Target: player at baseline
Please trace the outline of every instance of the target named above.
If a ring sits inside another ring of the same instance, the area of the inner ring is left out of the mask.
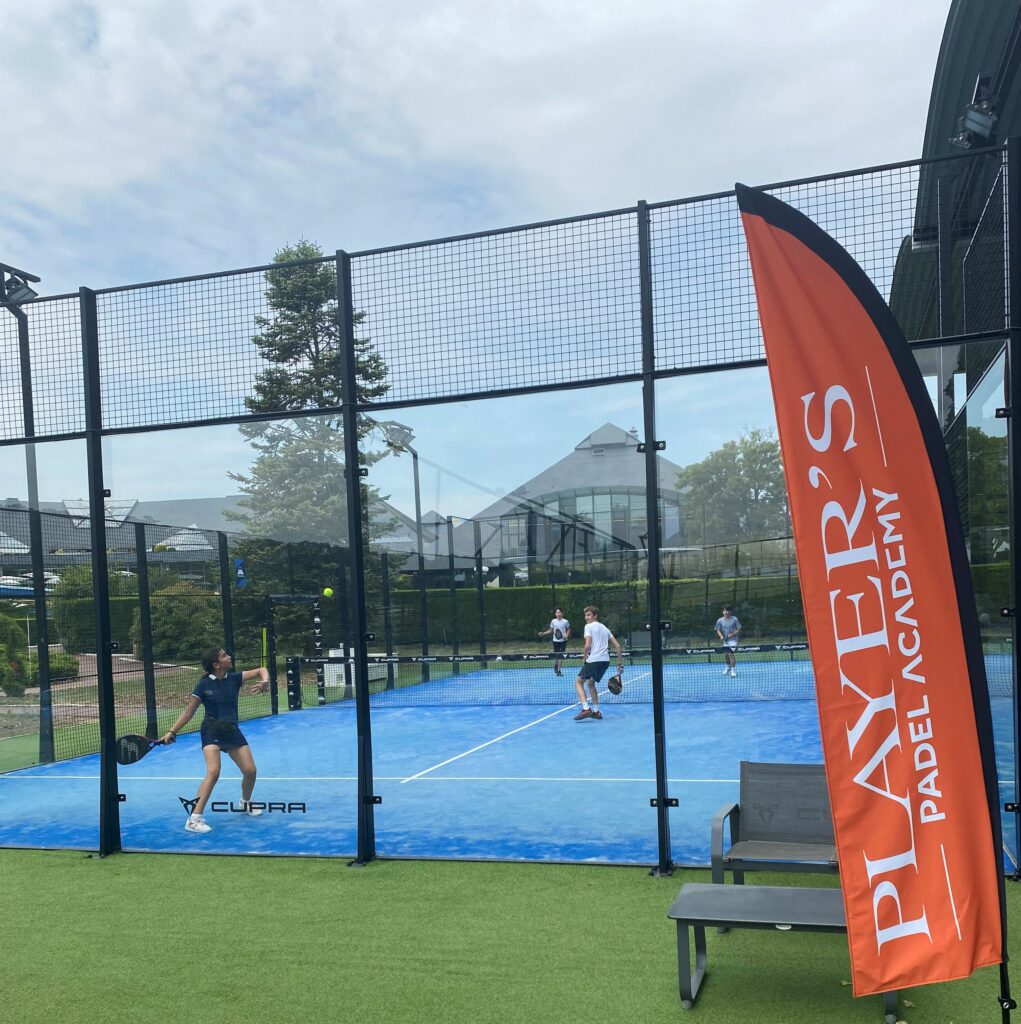
[[[567,641],[570,637],[571,631],[570,623],[564,616],[562,608],[558,607],[554,609],[554,617],[546,630],[537,633],[538,637],[551,636],[554,657],[553,664],[555,675],[562,676],[563,655],[566,650]]]

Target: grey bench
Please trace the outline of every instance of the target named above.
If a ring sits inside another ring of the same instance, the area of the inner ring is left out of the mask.
[[[838,873],[838,864],[824,766],[814,764],[781,764],[741,761],[739,802],[723,806],[713,819],[711,833],[711,866],[713,883],[723,884],[725,870],[732,871],[734,883],[743,884],[745,870],[764,870]],[[725,823],[730,820],[730,847],[724,848]]]
[[[668,918],[676,920],[679,993],[683,1009],[692,1009],[707,971],[706,927],[793,930],[824,932],[847,932],[841,891],[837,889],[687,883],[683,886],[668,913]],[[883,993],[883,1011],[886,1024],[895,1024],[897,1017],[897,990]],[[692,972],[689,929],[694,931],[695,968]]]

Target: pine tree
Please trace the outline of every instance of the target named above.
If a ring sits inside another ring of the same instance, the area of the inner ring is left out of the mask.
[[[266,299],[272,315],[254,318],[259,332],[252,339],[268,366],[257,375],[253,395],[245,400],[251,413],[290,411],[297,413],[342,405],[343,337],[337,314],[335,262],[323,260],[320,246],[305,240],[278,250],[273,263],[309,262],[267,270]],[[229,474],[242,486],[241,512],[229,515],[245,524],[248,533],[285,540],[308,540],[345,545],[347,538],[344,443],[340,417],[335,414],[243,424],[240,431],[258,453],[248,472]],[[360,402],[378,398],[388,392],[387,367],[366,336],[355,339],[356,387]],[[361,450],[362,465],[369,465],[388,454],[385,447],[378,451]],[[371,421],[360,417],[359,436],[363,437],[374,427]],[[355,330],[365,321],[364,312],[354,313]],[[371,503],[376,492],[366,487],[364,499]]]

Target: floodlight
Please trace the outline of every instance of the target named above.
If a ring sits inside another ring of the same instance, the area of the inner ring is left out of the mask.
[[[39,283],[40,278],[12,266],[0,263],[0,303],[10,306],[16,306],[37,297],[38,293],[30,286],[29,282]]]
[[[7,279],[5,286],[5,301],[10,304],[19,305],[38,296],[38,292],[33,289],[25,280],[13,276]]]

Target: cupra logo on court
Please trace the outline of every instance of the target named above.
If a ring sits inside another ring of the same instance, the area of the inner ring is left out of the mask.
[[[254,810],[259,810],[269,813],[307,813],[307,805],[303,802],[263,802],[251,801],[248,806]],[[215,813],[247,813],[246,805],[242,804],[236,804],[232,801],[214,801],[208,805],[208,810]],[[197,803],[197,799],[186,799],[179,796],[179,800],[188,814],[193,813]]]

